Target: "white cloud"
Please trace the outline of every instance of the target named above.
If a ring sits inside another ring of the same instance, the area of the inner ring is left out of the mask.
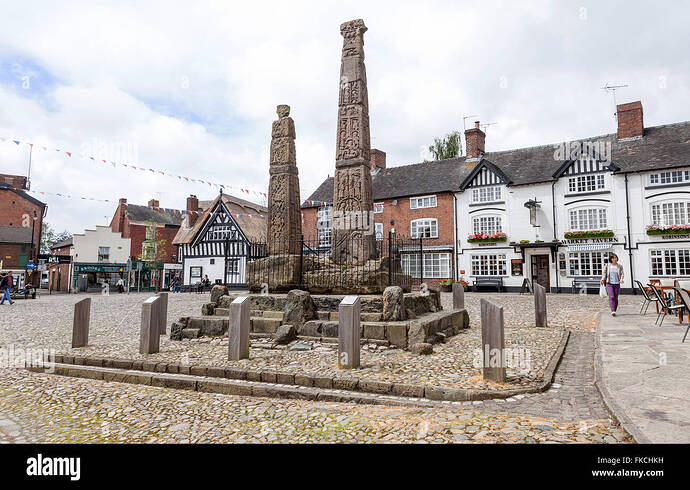
[[[338,24],[353,18],[363,18],[370,30],[365,37],[373,146],[387,152],[389,166],[415,162],[434,137],[462,128],[462,114],[478,114],[482,122],[499,122],[487,129],[487,151],[549,143],[613,131],[612,99],[599,88],[606,82],[631,85],[619,93],[619,101],[642,99],[647,126],[688,119],[689,62],[685,52],[687,6],[680,4],[656,10],[643,3],[486,2],[482,3],[390,1],[364,2],[198,2],[180,7],[167,2],[125,3],[83,1],[7,6],[0,38],[0,66],[26,65],[40,94],[22,89],[16,74],[0,73],[0,135],[77,151],[86,146],[126,144],[135,149],[140,165],[254,189],[267,189],[270,128],[277,104],[289,103],[296,123],[302,198],[306,198],[334,168],[337,85],[342,40]],[[208,199],[218,191],[207,186],[105,166],[55,152],[34,152],[33,188],[142,203],[155,196],[163,206],[183,208],[189,192]],[[75,232],[105,221],[115,206],[39,196],[49,202],[49,223]],[[25,173],[28,159],[27,149],[0,143],[0,173]]]

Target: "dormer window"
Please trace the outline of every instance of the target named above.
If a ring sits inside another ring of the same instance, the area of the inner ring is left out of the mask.
[[[488,187],[481,187],[472,189],[472,203],[478,203],[500,201],[502,197],[502,192],[500,186],[490,186]]]
[[[604,174],[592,174],[588,175],[582,175],[574,177],[570,177],[568,180],[568,189],[569,193],[574,193],[593,192],[606,189],[606,180]]]

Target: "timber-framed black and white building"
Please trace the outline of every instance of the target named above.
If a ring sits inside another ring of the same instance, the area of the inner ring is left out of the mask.
[[[194,195],[187,198],[187,212],[179,232],[173,242],[178,248],[179,261],[182,265],[182,286],[192,286],[199,283],[206,275],[212,283],[221,283],[233,287],[244,287],[246,283],[246,265],[255,247],[265,243],[266,208],[257,204],[221,193],[215,200],[208,202],[198,201]]]

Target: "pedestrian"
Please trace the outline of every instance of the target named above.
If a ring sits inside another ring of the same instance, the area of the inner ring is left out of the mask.
[[[11,306],[14,302],[11,298],[11,290],[13,286],[13,279],[11,271],[2,277],[0,284],[0,289],[2,289],[3,293],[2,299],[0,301],[0,305],[4,304],[4,300],[8,300]]]
[[[123,293],[125,289],[124,284],[123,278],[120,276],[116,284],[116,285],[118,289],[119,293]]]
[[[622,265],[618,263],[618,256],[614,253],[609,256],[609,261],[605,266],[603,275],[600,282],[605,285],[609,298],[610,307],[612,316],[616,316],[618,305],[618,299],[620,291],[620,287],[624,281],[624,270]]]
[[[180,292],[180,284],[181,280],[180,279],[179,274],[176,274],[173,279],[173,292]]]

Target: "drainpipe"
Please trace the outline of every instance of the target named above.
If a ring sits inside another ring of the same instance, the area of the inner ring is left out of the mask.
[[[628,174],[626,172],[625,177],[625,197],[626,205],[627,235],[628,247],[630,270],[630,282],[634,296],[638,292],[634,286],[634,275],[633,256],[632,251],[631,228],[631,222],[629,200],[628,178]]]
[[[453,275],[455,281],[459,280],[459,269],[457,248],[458,236],[458,230],[457,207],[457,197],[454,191],[453,195],[454,203],[454,211],[453,215],[454,219],[454,238],[453,251],[454,259]]]
[[[556,216],[555,188],[556,181],[552,181],[552,210],[553,232],[553,239],[557,239]],[[560,274],[558,268],[558,249],[556,249],[555,267],[556,287],[556,292],[560,294],[560,289],[559,278]]]

